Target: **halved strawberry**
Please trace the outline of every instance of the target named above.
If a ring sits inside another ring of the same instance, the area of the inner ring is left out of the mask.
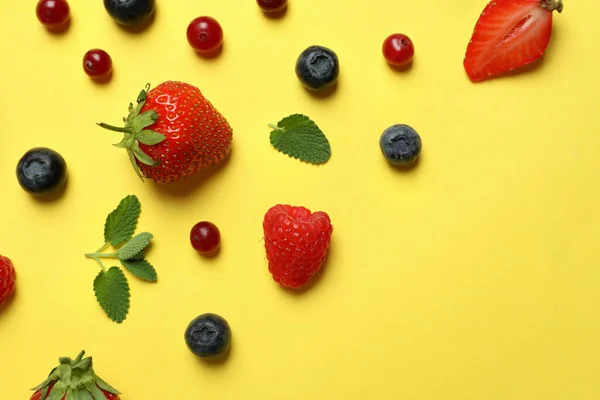
[[[563,7],[562,0],[491,0],[481,14],[475,26],[472,37],[468,45],[464,61],[464,67],[471,81],[482,81],[489,77],[503,73],[532,63],[540,58],[544,53],[550,41],[552,29],[553,11],[562,12]]]

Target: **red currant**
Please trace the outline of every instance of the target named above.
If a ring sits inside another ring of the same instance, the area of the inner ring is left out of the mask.
[[[83,66],[85,73],[89,76],[93,78],[100,78],[105,77],[112,72],[112,60],[109,54],[103,50],[99,49],[92,49],[85,53],[83,60]]]
[[[388,63],[394,66],[404,66],[411,62],[414,55],[414,48],[413,43],[409,37],[403,34],[396,33],[389,36],[385,39],[383,46],[383,55]]]
[[[62,26],[69,20],[70,14],[70,8],[66,0],[39,0],[36,7],[36,14],[39,21],[45,26],[49,28],[56,28]]]
[[[213,252],[219,248],[221,238],[219,229],[213,223],[206,221],[201,221],[193,226],[190,233],[190,242],[195,250],[202,254],[208,254]]]
[[[265,12],[277,12],[283,10],[287,5],[287,0],[256,0],[260,8]]]
[[[203,53],[209,53],[218,49],[223,44],[223,31],[221,26],[214,18],[206,16],[202,16],[193,20],[189,25],[187,29],[187,39],[191,47],[197,51]]]

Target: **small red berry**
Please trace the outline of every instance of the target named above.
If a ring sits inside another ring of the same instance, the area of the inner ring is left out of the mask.
[[[217,250],[220,245],[221,238],[219,229],[213,223],[206,221],[201,221],[193,226],[190,232],[190,242],[195,250],[202,254],[208,254]]]
[[[384,41],[382,50],[385,58],[388,63],[394,66],[405,66],[412,61],[414,54],[414,48],[413,43],[409,37],[403,34],[397,34],[399,33],[388,36]]]
[[[260,8],[265,12],[277,12],[283,10],[287,5],[287,0],[256,0]]]
[[[223,31],[221,25],[214,18],[207,16],[202,16],[193,20],[189,25],[187,29],[187,38],[188,42],[192,48],[201,53],[209,53],[218,49],[223,44]]]
[[[16,273],[11,260],[6,257],[0,256],[0,305],[13,293],[15,289]]]
[[[66,24],[70,17],[70,8],[66,0],[39,0],[36,7],[36,14],[39,21],[45,26],[49,28],[56,28]]]
[[[109,54],[103,50],[99,49],[92,49],[85,53],[83,60],[83,66],[85,73],[89,76],[93,78],[100,78],[104,77],[108,75],[112,72],[112,60]]]

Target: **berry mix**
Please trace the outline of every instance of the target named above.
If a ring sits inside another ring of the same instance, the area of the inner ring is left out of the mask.
[[[233,139],[233,130],[226,119],[197,87],[185,82],[165,81],[152,88],[148,85],[140,91],[120,125],[97,123],[100,127],[123,135],[115,146],[126,151],[134,172],[141,178],[164,184],[184,179],[229,157]],[[464,57],[464,69],[470,81],[479,82],[521,68],[539,59],[545,52],[551,38],[553,11],[562,12],[562,0],[494,0],[487,4],[477,20]],[[320,272],[327,257],[334,228],[327,212],[286,204],[276,204],[266,211],[263,220],[264,243],[269,272],[276,283],[291,291],[307,287]],[[104,224],[104,244],[96,251],[84,256],[98,263],[101,269],[94,281],[94,292],[99,305],[112,321],[122,323],[130,311],[130,295],[126,273],[147,282],[157,282],[157,271],[147,259],[146,250],[154,236],[144,231],[135,234],[142,205],[135,195],[127,195],[108,215]],[[109,400],[119,399],[119,392],[95,374],[91,358],[83,358],[83,351],[74,359],[60,357],[59,364],[35,390],[31,399],[82,399]],[[302,114],[292,114],[269,126],[271,143],[276,150],[300,161],[313,164],[325,164],[331,156],[330,142],[314,120]],[[19,186],[33,197],[60,196],[67,182],[67,162],[56,150],[37,146],[25,152],[17,163],[16,174]],[[183,334],[185,344],[193,355],[203,359],[223,358],[227,355],[232,339],[231,327],[221,315],[203,312],[189,323]],[[295,74],[300,84],[309,91],[318,92],[334,87],[339,77],[340,61],[334,50],[320,45],[313,45],[301,51],[295,64]],[[414,166],[420,155],[422,144],[420,135],[408,124],[399,123],[384,129],[379,138],[379,148],[385,160],[394,166]],[[151,24],[156,8],[156,0],[103,0],[106,11],[117,24],[130,27]],[[186,33],[188,44],[199,54],[217,53],[224,41],[223,29],[214,17],[200,16],[190,21]],[[392,33],[382,41],[382,56],[392,68],[403,68],[411,63],[415,54],[414,43],[405,33]],[[221,245],[221,231],[211,221],[198,221],[191,224],[189,236],[192,249],[203,256],[216,255]],[[51,31],[67,28],[71,18],[71,8],[66,0],[39,0],[36,6],[37,20]],[[82,67],[91,79],[110,79],[113,68],[112,57],[103,49],[91,49],[83,55]],[[9,258],[0,255],[0,310],[9,303],[17,283],[15,267]],[[255,0],[263,12],[270,14],[283,13],[288,0]],[[106,258],[118,259],[122,267],[105,268],[102,261]]]

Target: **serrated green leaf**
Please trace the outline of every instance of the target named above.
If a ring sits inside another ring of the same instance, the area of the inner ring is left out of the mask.
[[[157,274],[153,266],[147,261],[142,259],[143,260],[121,260],[122,265],[130,272],[135,276],[143,280],[151,282],[157,282]]]
[[[328,139],[314,121],[302,114],[293,114],[281,120],[274,129],[270,132],[270,142],[277,150],[292,157],[309,163],[320,164],[327,162],[331,155],[331,148]]]
[[[102,389],[110,393],[115,394],[120,394],[120,392],[116,389],[107,383],[102,379],[96,375],[95,376],[96,384]]]
[[[143,130],[135,135],[135,139],[144,144],[149,145],[154,145],[159,143],[166,139],[166,136],[158,132],[151,130]]]
[[[132,238],[136,228],[139,216],[141,212],[141,206],[138,198],[134,195],[129,195],[122,199],[116,209],[109,214],[106,220],[104,230],[104,237],[106,242],[110,242],[114,246],[118,246],[124,242]]]
[[[94,382],[89,383],[85,384],[85,388],[90,392],[94,400],[107,400],[106,396],[104,394],[98,387]]]
[[[140,260],[144,259],[145,255],[145,250],[142,250],[137,254],[129,259],[130,260]]]
[[[93,285],[95,294],[98,302],[109,318],[115,322],[120,323],[124,321],[128,313],[130,304],[130,299],[129,286],[126,278],[123,272],[118,267],[114,266],[106,271],[101,271],[95,279]]]
[[[143,232],[136,235],[123,245],[115,254],[116,257],[121,260],[128,260],[136,256],[148,246],[153,236],[151,233]]]
[[[53,387],[49,394],[45,399],[46,400],[61,400],[66,393],[68,388],[68,386],[64,383],[60,381],[57,381]]]

